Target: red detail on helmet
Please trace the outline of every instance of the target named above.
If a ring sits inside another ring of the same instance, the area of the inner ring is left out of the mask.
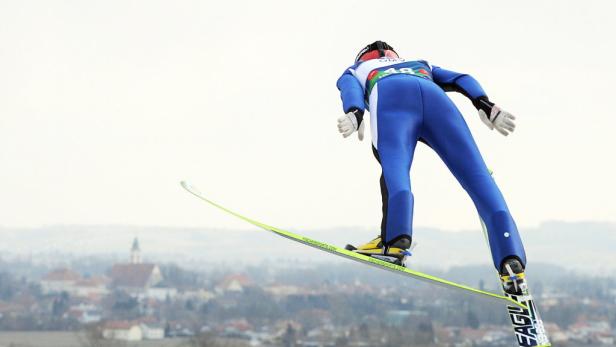
[[[379,71],[378,70],[374,70],[372,71],[368,74],[367,79],[370,80],[377,74],[378,74]]]
[[[363,62],[368,60],[381,58],[381,56],[379,50],[373,50],[363,54],[358,60]],[[384,53],[384,57],[395,58],[399,58],[399,57],[394,51],[390,50],[385,50]]]

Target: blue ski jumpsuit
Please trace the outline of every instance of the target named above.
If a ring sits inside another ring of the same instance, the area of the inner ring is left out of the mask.
[[[381,189],[383,204],[383,217],[381,227],[381,236],[384,244],[391,244],[402,237],[412,237],[413,196],[410,183],[410,170],[417,141],[423,141],[437,153],[472,199],[487,229],[494,266],[500,271],[503,260],[509,257],[517,257],[524,265],[526,261],[525,253],[517,228],[504,199],[485,163],[463,117],[445,91],[456,91],[462,93],[472,100],[486,96],[485,92],[473,77],[429,65],[426,61],[408,61],[403,59],[385,57],[357,63],[346,70],[337,82],[345,113],[355,108],[362,110],[368,108],[370,115],[373,151],[382,168]]]

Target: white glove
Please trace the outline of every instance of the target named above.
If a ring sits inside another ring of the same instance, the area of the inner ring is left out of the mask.
[[[498,106],[494,105],[492,107],[491,105],[490,116],[482,109],[479,110],[479,114],[480,118],[491,130],[496,129],[500,133],[505,136],[514,131],[515,127],[515,122],[514,124],[515,117],[508,112],[501,109]]]
[[[338,128],[340,133],[342,133],[343,137],[346,138],[352,134],[353,132],[358,131],[358,138],[361,142],[364,137],[365,122],[363,120],[358,128],[358,121],[356,116],[354,112],[349,112],[339,118],[338,119]]]

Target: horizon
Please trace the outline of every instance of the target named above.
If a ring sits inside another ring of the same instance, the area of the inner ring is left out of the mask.
[[[29,229],[9,229],[0,227],[7,242],[0,244],[0,251],[19,257],[53,257],[58,254],[65,254],[77,257],[98,256],[122,257],[127,254],[134,238],[138,238],[145,258],[157,259],[163,261],[175,261],[181,264],[217,263],[221,259],[230,261],[226,250],[231,248],[241,255],[233,260],[237,264],[248,264],[264,261],[287,262],[342,262],[346,261],[303,245],[289,241],[257,228],[222,229],[216,228],[148,226],[125,226],[99,225],[95,226],[60,226]],[[616,223],[604,222],[577,222],[553,221],[544,223],[535,228],[522,228],[522,237],[525,242],[530,266],[541,263],[561,265],[567,263],[570,270],[596,274],[604,273],[616,275],[616,264],[613,246],[616,242]],[[476,264],[492,268],[488,249],[480,229],[452,231],[434,228],[417,228],[415,235],[418,245],[411,260],[413,266],[443,268],[461,265]],[[290,230],[320,241],[340,246],[374,236],[372,229],[347,227],[304,230]],[[579,237],[580,230],[594,237]],[[572,263],[570,257],[574,253],[577,260]],[[169,248],[170,241],[174,247]]]

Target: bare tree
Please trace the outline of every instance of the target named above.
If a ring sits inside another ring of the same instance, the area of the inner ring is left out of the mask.
[[[81,347],[126,347],[127,343],[123,341],[108,339],[104,339],[102,332],[102,326],[95,324],[91,324],[85,326],[83,330],[77,333],[77,338]]]
[[[195,336],[191,339],[190,344],[191,347],[244,347],[248,345],[246,343],[234,340],[225,339],[217,338],[214,334],[210,333],[203,333]]]

